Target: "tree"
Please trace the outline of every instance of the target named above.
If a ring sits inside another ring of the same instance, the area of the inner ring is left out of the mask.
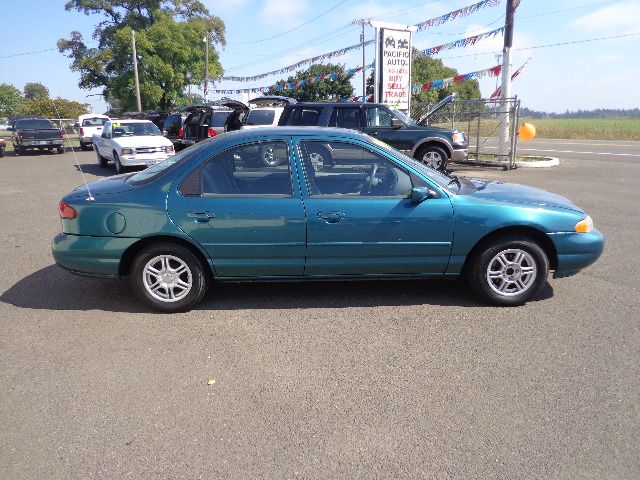
[[[284,85],[288,83],[311,79],[323,75],[328,75],[334,73],[338,74],[335,80],[327,79],[317,81],[313,81],[304,85],[299,85],[293,89],[288,89],[278,90],[272,87],[267,94],[273,95],[280,95],[294,98],[299,101],[313,101],[334,100],[353,96],[354,90],[350,80],[354,75],[346,75],[345,65],[323,64],[317,64],[304,71],[298,73],[293,77],[277,82],[277,85]]]
[[[40,97],[27,100],[22,104],[18,112],[21,115],[39,115],[48,118],[69,118],[73,119],[82,114],[87,113],[89,105],[65,99],[59,97],[55,99],[44,98]]]
[[[69,0],[65,6],[66,10],[75,10],[88,14],[100,14],[104,19],[96,26],[93,37],[99,42],[96,48],[87,46],[81,34],[74,31],[69,39],[60,39],[57,44],[60,51],[73,60],[71,70],[80,72],[79,86],[85,89],[102,88],[104,97],[113,107],[123,110],[135,110],[136,106],[131,43],[131,31],[135,29],[142,109],[169,109],[177,104],[184,96],[184,89],[188,82],[201,82],[204,77],[204,37],[209,40],[209,76],[215,78],[223,73],[214,44],[225,45],[224,24],[221,19],[210,14],[205,6],[198,0]]]
[[[24,99],[19,89],[10,84],[2,83],[0,86],[0,117],[10,117],[16,115]]]
[[[412,83],[422,84],[436,80],[450,78],[458,75],[457,70],[446,66],[441,60],[418,54],[414,51],[412,70]],[[471,80],[463,82],[456,83],[444,88],[431,90],[424,92],[420,92],[412,96],[412,101],[421,102],[434,103],[444,98],[454,92],[457,94],[456,100],[478,99],[481,97],[479,86],[477,80]]]
[[[27,100],[39,98],[49,98],[49,92],[48,88],[41,83],[37,82],[32,82],[25,84],[23,91],[24,91],[24,96]]]

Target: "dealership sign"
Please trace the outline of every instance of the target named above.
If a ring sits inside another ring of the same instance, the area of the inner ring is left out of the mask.
[[[375,67],[375,101],[402,110],[408,111],[410,107],[411,85],[411,59],[412,51],[411,36],[416,27],[375,22],[370,22],[375,29],[376,48]]]

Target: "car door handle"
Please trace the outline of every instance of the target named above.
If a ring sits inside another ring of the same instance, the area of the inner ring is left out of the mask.
[[[340,222],[344,218],[346,218],[346,214],[342,212],[317,212],[317,218],[323,220],[327,223],[336,223]]]
[[[378,136],[379,134],[380,133],[376,131],[373,131],[366,133],[371,136]]]
[[[191,212],[187,212],[187,216],[192,219],[196,222],[201,223],[205,223],[209,221],[211,219],[215,217],[214,213],[210,211],[200,211],[196,212],[192,211]]]

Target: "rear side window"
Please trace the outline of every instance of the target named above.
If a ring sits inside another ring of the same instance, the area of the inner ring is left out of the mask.
[[[356,107],[338,107],[334,109],[329,125],[341,128],[354,129],[356,130],[361,129],[360,108]]]
[[[253,110],[249,112],[246,122],[247,125],[272,125],[274,121],[275,117],[275,111],[271,109],[262,109],[258,110]]]
[[[320,117],[322,111],[322,107],[304,107],[294,107],[290,113],[288,118],[287,125],[294,126],[316,126]]]

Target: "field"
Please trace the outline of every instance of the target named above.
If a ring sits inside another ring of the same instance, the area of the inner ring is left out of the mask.
[[[531,119],[523,118],[522,121],[531,123],[536,127],[537,137],[544,138],[571,139],[596,140],[640,140],[640,118],[602,118],[580,119]]]

